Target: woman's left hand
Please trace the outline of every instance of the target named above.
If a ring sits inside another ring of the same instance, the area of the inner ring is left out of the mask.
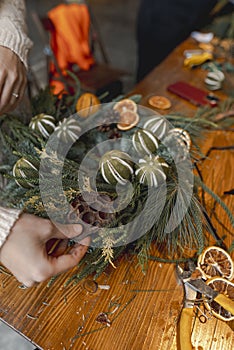
[[[17,105],[23,97],[27,81],[27,74],[26,69],[24,65],[19,58],[13,51],[6,47],[0,46],[0,60],[1,64],[0,69],[0,114],[6,113],[12,110],[14,110]]]

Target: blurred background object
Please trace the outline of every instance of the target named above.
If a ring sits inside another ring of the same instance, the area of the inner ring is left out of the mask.
[[[137,60],[136,25],[136,20],[139,4],[139,0],[91,0],[87,2],[90,6],[95,19],[96,25],[99,30],[101,39],[105,50],[110,62],[111,66],[115,67],[128,73],[122,77],[123,85],[123,92],[127,92],[132,89],[135,84],[135,80]],[[32,15],[35,11],[39,17],[45,17],[50,9],[64,2],[56,0],[47,1],[43,0],[39,2],[35,0],[26,0],[28,14],[27,19],[30,37],[33,41],[34,45],[30,55],[30,64],[32,71],[40,85],[40,87],[44,87],[47,81],[46,57],[44,53],[45,44]],[[97,60],[101,59],[102,53],[99,46],[95,52]]]

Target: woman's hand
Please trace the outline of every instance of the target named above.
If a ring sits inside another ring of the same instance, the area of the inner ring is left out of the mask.
[[[26,69],[24,65],[16,54],[12,51],[6,47],[0,46],[0,63],[1,61],[0,68],[0,114],[6,113],[14,109],[23,97],[27,81]]]
[[[90,241],[88,237],[82,240],[80,244],[74,245],[69,252],[56,257],[51,255],[48,255],[46,247],[49,240],[53,238],[62,239],[72,238],[82,233],[82,226],[78,224],[68,225],[64,226],[65,230],[62,229],[62,224],[60,227],[65,234],[60,231],[50,220],[45,219],[29,214],[22,214],[13,227],[7,239],[0,250],[0,261],[11,271],[18,281],[28,287],[30,287],[39,282],[43,282],[50,277],[66,271],[76,266],[85,254]]]

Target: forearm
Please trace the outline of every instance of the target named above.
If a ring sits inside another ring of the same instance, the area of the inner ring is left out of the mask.
[[[29,49],[31,48],[32,44],[31,40],[28,38],[27,33],[25,21],[25,5],[24,0],[0,0],[0,45],[7,47],[16,53],[27,68],[27,60]]]
[[[18,219],[21,212],[20,210],[3,208],[4,207],[0,207],[0,249],[1,247],[5,241],[11,230],[11,229],[16,221]]]

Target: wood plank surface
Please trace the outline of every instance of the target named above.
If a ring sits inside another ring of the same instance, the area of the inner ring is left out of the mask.
[[[164,110],[153,109],[161,114],[166,114],[178,111],[178,112],[183,113],[188,116],[193,116],[197,108],[189,102],[185,100],[183,100],[167,90],[168,86],[177,82],[178,81],[185,81],[203,90],[207,90],[205,86],[204,79],[207,73],[208,72],[200,68],[189,69],[183,66],[184,57],[183,52],[187,50],[199,48],[193,39],[189,38],[176,48],[174,50],[165,60],[150,73],[137,85],[133,91],[134,93],[138,93],[144,95],[140,103],[146,107],[153,108],[148,104],[148,100],[151,95],[161,95],[169,98],[172,103],[171,108]],[[222,92],[228,88],[227,84],[225,83],[223,90],[215,91],[215,94],[222,100],[228,97]]]
[[[107,290],[98,288],[95,293],[89,292],[85,287],[85,280],[74,286],[70,285],[65,288],[64,283],[74,271],[60,276],[51,287],[47,287],[47,283],[43,283],[34,288],[22,290],[14,277],[0,273],[0,315],[1,319],[40,348],[46,350],[152,350],[177,350],[177,324],[182,306],[183,294],[183,289],[176,279],[174,265],[151,261],[145,276],[141,270],[134,256],[124,255],[117,263],[117,269],[110,267],[97,281],[99,285],[107,285],[111,288]],[[147,105],[148,96],[152,94],[159,94],[169,97],[172,102],[171,112],[179,111],[191,116],[196,108],[189,103],[178,98],[166,91],[167,85],[178,80],[189,81],[201,87],[204,72],[199,69],[193,71],[183,68],[183,50],[194,47],[194,42],[188,40],[175,50],[167,59],[139,84],[134,88],[134,93],[141,93],[143,97],[142,104]],[[224,196],[223,192],[234,188],[234,150],[212,151],[209,158],[202,164],[202,172],[205,183],[221,196],[226,204],[233,210],[233,196]],[[234,339],[234,333],[225,322],[213,318],[204,325],[195,319],[192,335],[192,341],[195,349],[202,350],[229,350],[233,349]],[[207,211],[212,215],[212,221],[220,237],[226,235],[225,243],[229,246],[233,238],[233,232],[227,216],[220,207],[216,205],[214,214],[214,203],[210,196],[206,196]],[[230,131],[207,132],[203,147],[204,151],[213,146],[234,146],[234,133]],[[101,312],[106,312],[111,322],[110,327],[97,322],[97,317]],[[224,94],[219,96],[224,99]]]

